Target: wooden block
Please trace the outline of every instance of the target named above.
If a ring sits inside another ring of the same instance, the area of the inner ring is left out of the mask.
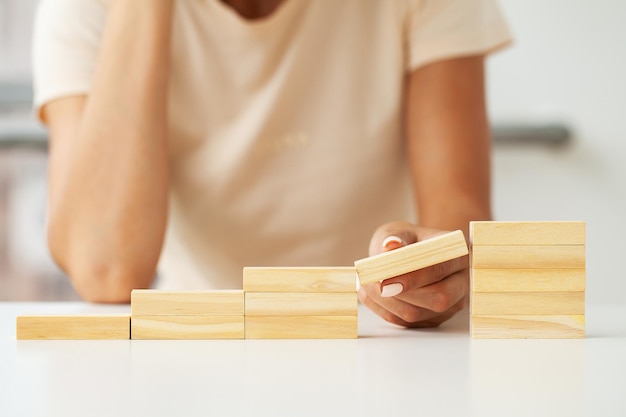
[[[586,269],[478,269],[472,268],[471,273],[472,291],[479,292],[529,292],[552,291],[568,292],[572,291],[576,292],[585,291],[586,286],[585,282],[586,273]]]
[[[131,320],[131,338],[141,340],[162,340],[185,339],[199,340],[214,339],[243,339],[245,335],[244,328],[244,316],[204,316],[174,315],[166,316],[161,315],[157,316],[133,316]]]
[[[535,269],[539,268],[548,269],[584,269],[586,264],[585,259],[585,245],[569,245],[531,246],[527,245],[519,246],[502,246],[472,246],[471,267],[475,269]]]
[[[585,315],[503,315],[501,316],[473,316],[471,319],[471,337],[476,338],[548,338],[552,339],[563,338],[585,338]]]
[[[220,290],[198,291],[172,291],[150,290],[132,290],[131,295],[131,315],[151,316],[158,315],[206,315],[210,316],[227,315],[244,315],[244,294],[242,290]]]
[[[470,241],[472,246],[485,245],[493,246],[500,245],[584,245],[586,237],[586,230],[585,222],[576,221],[572,222],[507,222],[485,221],[470,222]]]
[[[358,325],[357,316],[246,316],[245,321],[245,335],[246,339],[349,339],[358,337]]]
[[[126,340],[130,339],[130,319],[129,315],[97,316],[66,316],[50,315],[48,316],[18,316],[16,320],[16,339],[21,340],[92,340],[107,339]]]
[[[317,293],[322,292],[356,292],[356,271],[354,267],[245,267],[243,271],[243,287],[245,292],[313,292]]]
[[[342,316],[357,315],[358,307],[357,293],[253,293],[249,292],[245,294],[245,316],[283,316],[287,315],[294,316]]]
[[[469,251],[462,231],[458,230],[390,251],[356,261],[355,265],[360,282],[363,285],[380,281],[440,263],[466,255]]]
[[[473,292],[471,295],[471,306],[470,308],[472,316],[489,315],[575,315],[584,314],[585,310],[585,292],[531,292],[509,293],[485,293]]]

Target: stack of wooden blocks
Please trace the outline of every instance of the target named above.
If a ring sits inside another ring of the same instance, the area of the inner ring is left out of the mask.
[[[245,330],[246,338],[253,339],[331,338],[356,338],[358,331],[358,301],[356,293],[356,273],[354,267],[337,267],[335,268],[244,268],[245,316]]]
[[[133,290],[131,294],[131,325],[130,338],[137,339],[240,339],[245,338],[244,325],[244,293],[240,290],[190,291],[173,291]]]
[[[584,316],[585,312],[585,222],[471,222],[470,227],[470,241],[472,250],[470,259],[471,273],[471,334],[473,338],[582,338],[585,334]]]

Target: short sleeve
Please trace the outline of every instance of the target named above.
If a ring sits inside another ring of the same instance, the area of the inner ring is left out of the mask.
[[[106,6],[98,0],[42,0],[37,8],[33,37],[33,50],[34,104],[36,114],[41,118],[41,107],[48,102],[61,97],[89,93],[106,15]]]
[[[410,13],[408,21],[406,39],[408,50],[407,71],[411,71],[432,62],[450,58],[489,53],[507,45],[511,42],[511,35],[504,18],[495,0],[423,0],[416,3]]]

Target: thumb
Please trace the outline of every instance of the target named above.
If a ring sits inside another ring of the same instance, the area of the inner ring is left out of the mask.
[[[418,241],[417,226],[407,222],[403,222],[397,221],[384,224],[376,229],[370,241],[369,254],[371,256],[388,251],[417,242]]]

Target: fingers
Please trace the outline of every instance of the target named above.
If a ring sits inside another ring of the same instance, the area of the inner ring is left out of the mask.
[[[370,256],[403,246],[432,238],[445,233],[445,231],[417,226],[407,222],[398,221],[385,224],[379,227],[374,233],[370,241]]]
[[[439,325],[452,317],[464,307],[466,299],[462,298],[457,303],[453,305],[444,313],[440,313],[420,307],[411,304],[395,298],[387,299],[377,298],[369,294],[365,288],[360,288],[358,294],[359,300],[374,312],[385,320],[389,322],[400,326],[413,328],[434,327]]]
[[[382,299],[369,293],[365,287],[361,287],[358,292],[358,296],[359,300],[379,316],[391,323],[405,327],[415,327],[414,324],[433,319],[437,316],[437,313],[418,307],[409,305],[403,301],[394,298],[386,299]]]
[[[396,277],[383,281],[381,285],[384,297],[391,297],[410,290],[437,282],[454,273],[466,268],[468,263],[468,257],[466,256]],[[399,248],[418,241],[426,240],[445,233],[443,231],[421,227],[405,222],[398,221],[385,224],[379,227],[375,232],[370,242],[370,255],[374,255]]]
[[[438,282],[455,273],[465,270],[468,266],[468,256],[451,260],[412,272],[382,281],[380,284],[382,296],[387,297],[397,296],[415,289],[428,286]]]
[[[394,298],[416,306],[424,308],[437,313],[443,313],[447,311],[465,298],[469,291],[469,283],[466,272],[462,271],[453,274],[448,277],[433,284],[403,292]]]
[[[385,280],[381,282],[364,286],[357,291],[361,302],[387,321],[405,327],[424,327],[437,326],[451,317],[463,308],[469,291],[468,258],[465,256]],[[437,236],[446,232],[417,226],[406,222],[394,222],[385,224],[376,230],[370,242],[370,255],[374,255]]]
[[[417,242],[417,235],[416,226],[406,222],[392,222],[380,226],[374,233],[370,241],[369,254],[371,256],[406,245]]]
[[[362,287],[359,291],[359,297],[362,302],[377,312],[386,319],[397,324],[394,320],[389,319],[390,315],[398,318],[404,322],[409,323],[425,320],[446,312],[465,299],[469,288],[469,284],[466,271],[461,271],[451,275],[447,278],[430,285],[413,289],[409,291],[405,291],[394,297],[383,297],[381,292],[375,284]],[[387,311],[383,314],[380,314],[381,308]]]

